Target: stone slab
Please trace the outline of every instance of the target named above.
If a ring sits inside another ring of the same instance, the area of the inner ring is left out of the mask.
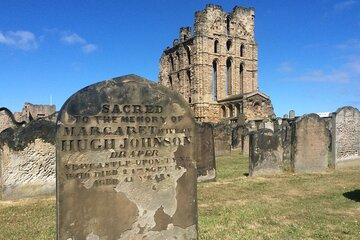
[[[57,240],[76,240],[80,239],[95,240],[127,240],[131,239],[158,240],[172,239],[187,240],[197,239],[197,214],[196,187],[197,179],[195,142],[197,142],[196,136],[195,123],[188,105],[181,96],[164,87],[134,75],[129,75],[93,84],[79,91],[69,98],[60,111],[57,123]]]

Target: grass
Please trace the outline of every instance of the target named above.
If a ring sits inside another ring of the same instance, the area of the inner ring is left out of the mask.
[[[297,175],[293,174],[251,178],[246,176],[248,164],[246,158],[240,157],[238,152],[234,151],[230,156],[225,156],[217,158],[217,182],[199,183],[198,190],[199,220],[199,239],[204,240],[263,239],[360,239],[360,202],[354,201],[358,197],[358,191],[353,200],[343,197],[345,193],[360,189],[360,169],[354,169],[331,171],[320,174],[307,174]],[[0,239],[12,240],[29,239],[55,239],[55,200],[51,199],[26,200],[11,202],[0,201]]]

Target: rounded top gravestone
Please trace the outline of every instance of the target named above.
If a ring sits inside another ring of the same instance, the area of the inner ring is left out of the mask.
[[[57,123],[57,232],[57,239],[62,240],[86,240],[171,239],[197,239],[196,170],[194,144],[196,142],[195,123],[188,105],[178,94],[135,75],[129,75],[98,83],[84,88],[69,98],[60,111]]]

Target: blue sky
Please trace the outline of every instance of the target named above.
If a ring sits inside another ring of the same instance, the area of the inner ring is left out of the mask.
[[[256,8],[256,38],[259,45],[259,88],[271,97],[277,115],[281,116],[293,108],[299,114],[314,112],[335,111],[339,106],[346,105],[360,106],[360,0],[308,0],[298,1],[292,0],[260,1],[164,1],[55,1],[23,1],[1,0],[0,8],[0,106],[5,106],[14,111],[21,110],[24,102],[48,104],[51,96],[58,109],[70,95],[85,86],[112,77],[133,73],[157,81],[159,58],[164,48],[172,44],[173,39],[178,37],[178,31],[181,26],[193,25],[195,11],[203,9],[207,3],[221,4],[225,10],[230,11],[236,5],[251,6]]]

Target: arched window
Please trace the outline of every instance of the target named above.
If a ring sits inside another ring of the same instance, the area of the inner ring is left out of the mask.
[[[191,63],[191,58],[190,47],[188,46],[186,46],[186,50],[188,62],[189,66]]]
[[[180,56],[179,52],[176,52],[177,64],[177,69],[180,69]]]
[[[192,96],[191,92],[192,90],[192,86],[191,77],[190,70],[187,70],[186,72],[188,84],[188,95],[189,103],[191,103],[191,94]]]
[[[230,33],[230,17],[228,16],[226,20],[227,32],[228,36]]]
[[[226,62],[226,91],[227,95],[231,95],[232,93],[232,62],[230,58],[228,58]]]
[[[243,93],[243,84],[244,80],[243,82],[244,78],[244,65],[242,62],[240,65],[239,71],[240,87],[240,93]]]
[[[174,60],[171,54],[170,56],[170,60],[171,70],[174,71]]]
[[[217,62],[218,61],[214,60],[212,66],[212,83],[211,87],[212,95],[212,99],[213,101],[217,101]]]
[[[169,81],[170,87],[172,90],[173,84],[172,77],[170,76],[169,77]]]
[[[244,44],[241,44],[240,49],[240,57],[244,57],[244,54],[245,48]]]
[[[219,44],[218,40],[215,40],[214,43],[214,53],[218,53],[218,44]]]
[[[226,47],[228,51],[231,49],[232,42],[230,41],[232,40],[228,40],[226,43]]]
[[[226,111],[226,107],[224,105],[220,108],[222,109],[222,114],[224,118],[227,116]]]

